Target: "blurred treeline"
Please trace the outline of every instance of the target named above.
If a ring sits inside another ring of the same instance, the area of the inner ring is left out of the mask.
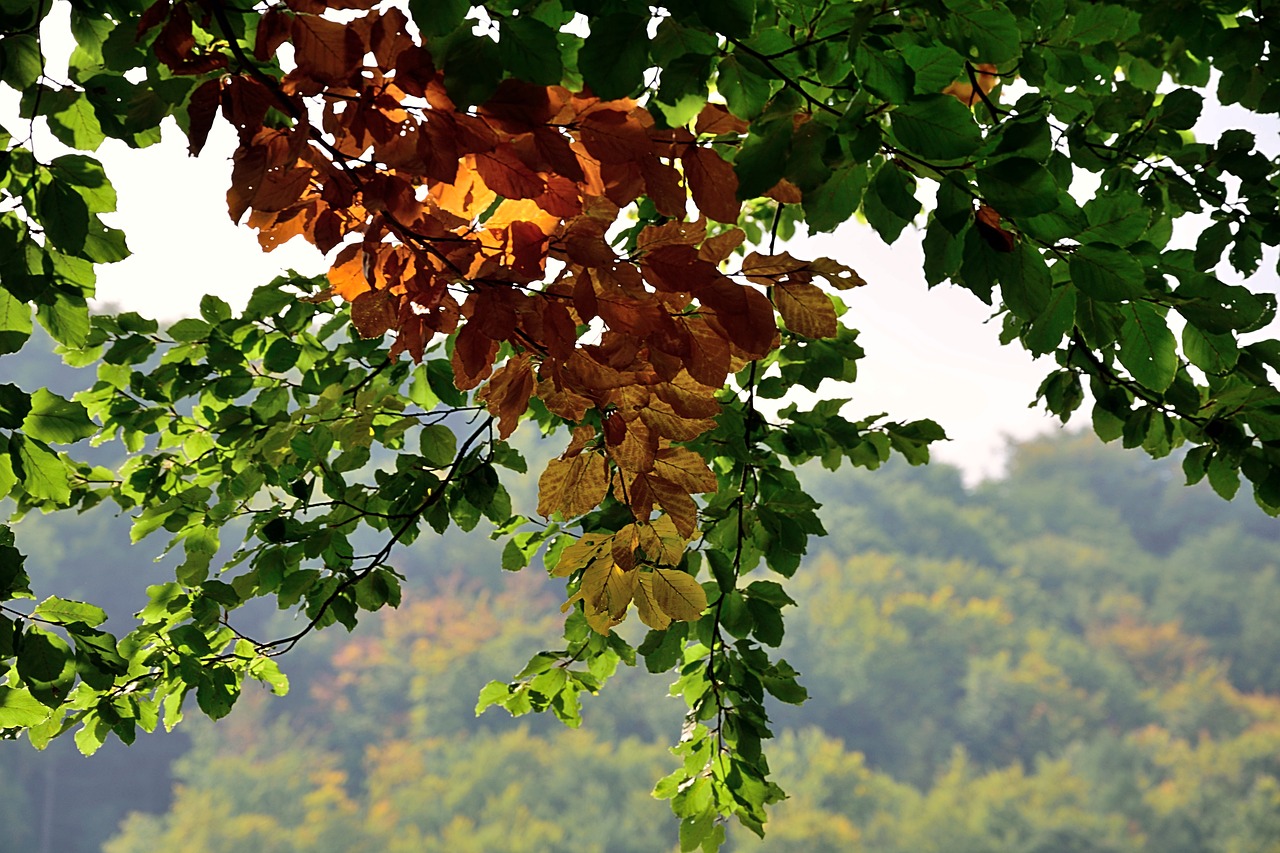
[[[803,471],[830,531],[795,577],[783,654],[801,673],[812,697],[802,708],[776,707],[769,759],[790,800],[774,808],[766,842],[731,829],[731,850],[920,853],[1127,851],[1280,851],[1280,528],[1241,498],[1230,505],[1203,488],[1186,489],[1176,460],[1153,461],[1080,435],[1065,434],[1013,447],[1008,476],[968,490],[952,467],[892,465],[878,472]],[[294,688],[284,700],[250,689],[230,717],[216,725],[191,720],[175,735],[150,737],[82,760],[66,742],[39,756],[23,745],[0,743],[0,849],[19,851],[342,853],[365,851],[651,853],[676,849],[675,820],[648,792],[675,765],[666,748],[679,737],[683,703],[664,696],[670,678],[625,668],[584,708],[585,726],[569,731],[553,720],[472,713],[482,684],[514,675],[534,651],[558,646],[562,588],[532,568],[514,577],[498,570],[500,547],[477,532],[420,543],[402,555],[406,598],[399,610],[368,618],[352,636],[336,627],[310,639],[282,661]],[[88,597],[124,614],[157,571],[107,512],[76,518],[29,518],[18,527],[42,592]],[[259,612],[262,632],[287,632],[293,623]]]

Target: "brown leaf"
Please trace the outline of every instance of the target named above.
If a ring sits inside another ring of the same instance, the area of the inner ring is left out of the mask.
[[[470,321],[464,325],[455,338],[454,349],[451,361],[455,378],[455,383],[460,390],[468,390],[477,386],[490,374],[493,360],[498,350],[499,345],[497,341],[483,333],[478,324]]]
[[[732,344],[750,357],[763,357],[773,349],[777,331],[773,305],[761,294],[749,286],[735,284],[726,280],[698,292],[698,299],[714,312],[713,321],[721,327],[722,335]]]
[[[222,79],[213,79],[205,82],[195,89],[190,98],[188,108],[189,123],[188,128],[189,152],[191,156],[197,156],[205,145],[220,105],[222,94]]]
[[[386,291],[370,290],[358,295],[351,304],[351,321],[362,338],[380,338],[396,325],[398,300]]]
[[[709,103],[704,106],[695,123],[695,131],[700,135],[709,135],[738,134],[745,133],[749,127],[748,123],[731,114],[724,105]]]
[[[645,475],[644,481],[651,495],[668,515],[680,534],[691,539],[696,532],[697,522],[697,506],[688,492],[683,488],[660,477]]]
[[[363,55],[363,49],[358,35],[354,28],[313,15],[296,15],[293,20],[293,34],[294,60],[297,66],[295,74],[309,78],[323,84],[333,85],[342,84],[359,71]]]
[[[477,395],[477,399],[484,402],[489,411],[498,418],[499,437],[504,440],[512,434],[521,416],[526,412],[534,386],[534,379],[529,355],[524,353],[509,360],[493,374],[487,385]]]
[[[1016,238],[1015,234],[1005,229],[1002,224],[1002,216],[991,206],[982,204],[976,212],[975,217],[975,225],[979,235],[993,250],[1003,253],[1010,253],[1014,251],[1016,243]]]
[[[533,199],[543,195],[547,188],[545,181],[521,161],[509,145],[496,147],[491,151],[476,154],[476,170],[489,188],[505,198],[512,199]]]
[[[826,338],[835,337],[838,329],[838,322],[834,307],[829,296],[815,285],[802,283],[782,283],[774,288],[774,302],[788,329],[801,335],[812,338]]]
[[[684,153],[681,158],[690,192],[697,207],[709,217],[721,222],[736,223],[740,213],[741,204],[736,197],[738,178],[731,165],[710,148],[691,146]]]

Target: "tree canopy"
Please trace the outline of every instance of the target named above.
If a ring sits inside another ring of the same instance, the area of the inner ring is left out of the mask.
[[[795,258],[777,246],[801,227],[825,232],[859,214],[888,243],[923,224],[926,280],[963,287],[993,308],[1002,341],[1054,359],[1038,398],[1064,422],[1089,399],[1096,433],[1160,457],[1181,448],[1185,477],[1233,498],[1244,477],[1260,507],[1280,515],[1280,341],[1264,337],[1277,311],[1273,293],[1222,280],[1229,267],[1248,281],[1280,237],[1278,167],[1247,127],[1195,138],[1206,95],[1255,115],[1280,111],[1276,7],[1261,0],[1142,0],[674,1],[661,7],[624,0],[371,1],[75,0],[68,68],[48,68],[41,48],[49,2],[0,0],[0,81],[21,93],[21,123],[0,133],[0,353],[20,350],[39,321],[71,365],[95,368],[93,385],[71,396],[0,383],[0,486],[21,513],[114,505],[131,516],[133,541],[158,535],[180,559],[121,637],[100,606],[50,596],[39,603],[9,525],[0,528],[0,729],[40,745],[70,730],[83,751],[179,720],[188,696],[211,718],[227,715],[248,677],[288,690],[276,660],[313,631],[401,601],[395,546],[489,520],[506,543],[501,568],[518,571],[538,557],[568,584],[563,648],[540,651],[511,680],[491,682],[478,702],[579,723],[579,694],[598,691],[620,663],[673,672],[689,710],[674,771],[654,789],[679,815],[682,847],[716,847],[728,816],[759,832],[782,791],[770,778],[761,743],[770,736],[766,699],[803,702],[797,671],[778,656],[790,578],[821,525],[792,468],[806,461],[877,468],[894,452],[919,465],[945,433],[936,423],[847,411],[847,399],[783,405],[788,391],[855,379],[862,352],[837,291],[878,283],[837,259]],[[288,274],[258,288],[241,313],[211,292],[195,316],[165,327],[136,313],[90,316],[96,266],[128,256],[124,233],[108,224],[116,193],[93,153],[108,136],[139,148],[156,143],[171,116],[199,155],[216,121],[237,131],[226,204],[268,250],[301,236],[332,264],[319,280]],[[279,637],[251,636],[237,627],[237,609],[260,597],[301,614],[296,631]],[[509,440],[523,421],[546,436],[562,432],[557,456],[533,472]],[[650,633],[636,646],[613,630],[633,608]],[[536,513],[512,503],[522,475],[537,475]],[[38,123],[70,150],[62,154],[31,144]],[[1192,241],[1174,240],[1175,221],[1198,213]]]

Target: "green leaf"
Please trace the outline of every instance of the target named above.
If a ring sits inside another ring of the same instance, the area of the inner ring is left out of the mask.
[[[591,30],[578,54],[579,68],[588,87],[600,98],[610,100],[627,97],[642,87],[648,64],[648,16],[622,12],[618,12],[590,21]]]
[[[33,328],[30,305],[14,297],[4,288],[0,286],[0,355],[19,351],[30,337]]]
[[[773,84],[766,69],[752,57],[732,53],[720,60],[717,69],[716,87],[725,100],[730,111],[736,116],[748,120],[758,117],[763,111],[773,93]]]
[[[94,435],[98,430],[98,426],[91,421],[85,408],[81,403],[67,400],[41,387],[31,396],[31,408],[23,423],[24,430],[31,437],[45,442],[69,444]]]
[[[1144,271],[1140,263],[1129,253],[1119,247],[1103,243],[1094,243],[1080,246],[1070,257],[1069,266],[1072,280],[1084,293],[1096,300],[1114,302],[1140,298],[1146,294]]]
[[[805,193],[802,202],[806,221],[810,229],[815,232],[831,231],[852,218],[861,203],[867,186],[868,169],[860,163],[835,170],[827,181],[814,191]]]
[[[1033,216],[1050,212],[1059,206],[1059,190],[1051,173],[1039,163],[1027,158],[1010,158],[977,170],[977,184],[984,199],[1004,216],[1015,219],[1025,216]]]
[[[982,142],[982,135],[970,111],[955,99],[945,95],[930,95],[918,99],[893,111],[891,116],[894,135],[911,152],[931,161],[946,161],[963,159],[972,155]]]
[[[434,424],[423,427],[420,436],[420,452],[430,466],[441,468],[452,465],[456,457],[457,449],[456,435],[449,428],[441,424]]]
[[[30,728],[49,718],[51,710],[33,697],[26,690],[4,686],[0,686],[0,728]]]
[[[38,190],[36,209],[40,223],[53,246],[71,254],[77,254],[83,250],[89,229],[90,214],[86,200],[68,184],[55,179]]]
[[[976,62],[999,64],[1015,59],[1021,54],[1021,35],[1016,17],[1007,8],[993,8],[957,11],[955,16],[958,24],[957,33],[961,44],[970,59]]]
[[[1160,105],[1160,112],[1157,123],[1178,130],[1189,130],[1194,127],[1200,116],[1203,105],[1203,97],[1192,89],[1180,88],[1165,95]]]
[[[13,89],[20,92],[36,84],[45,69],[39,42],[32,34],[7,35],[0,40],[0,79]]]
[[[45,330],[58,342],[72,348],[81,348],[87,343],[90,326],[88,306],[83,297],[54,291],[52,303],[42,303],[37,306],[36,317]]]
[[[914,91],[914,75],[909,65],[898,53],[887,45],[877,39],[855,46],[854,67],[859,78],[869,91],[886,102],[900,104],[908,102]]]
[[[16,429],[20,428],[27,414],[31,409],[31,397],[15,385],[6,383],[0,385],[0,428],[9,429]],[[0,496],[5,492],[0,491]]]
[[[887,243],[893,243],[922,207],[913,192],[914,180],[893,161],[886,161],[878,170],[863,199],[863,209],[868,221]]]
[[[40,500],[48,500],[60,505],[66,505],[70,499],[69,475],[66,464],[44,445],[36,440],[21,434],[15,434],[10,437],[10,455],[18,464],[14,467],[21,469],[23,487],[33,497]]]
[[[105,135],[92,105],[82,93],[77,93],[66,107],[48,116],[47,121],[50,132],[61,142],[69,147],[84,151],[96,151],[104,139]]]
[[[107,614],[102,608],[87,603],[51,596],[37,606],[33,612],[34,616],[64,624],[81,623],[90,627],[96,627],[107,620]]]
[[[953,82],[964,77],[964,57],[949,47],[938,45],[921,46],[917,45],[909,45],[901,50],[901,54],[913,71],[914,77],[914,90],[916,94],[930,95],[938,93]]]
[[[698,3],[696,7],[698,16],[712,30],[734,38],[744,38],[751,35],[756,16],[756,0],[719,0],[713,3]]]
[[[424,36],[428,37],[448,35],[462,25],[472,6],[471,0],[409,0],[408,6],[411,17]]]
[[[526,15],[502,18],[498,52],[503,66],[512,76],[531,83],[547,86],[560,84],[563,72],[556,31],[537,19]]]
[[[1121,309],[1125,318],[1123,326],[1118,358],[1136,380],[1146,387],[1156,391],[1163,391],[1171,385],[1176,374],[1178,366],[1175,338],[1163,318],[1151,307],[1143,302],[1128,303]]]
[[[1070,39],[1084,45],[1107,43],[1121,43],[1139,32],[1138,16],[1122,6],[1102,3],[1086,3],[1081,5],[1069,19],[1072,25]]]

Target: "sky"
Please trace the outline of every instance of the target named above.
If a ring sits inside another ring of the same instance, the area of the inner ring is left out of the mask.
[[[833,389],[826,395],[853,398],[844,414],[857,418],[886,411],[896,421],[931,417],[945,428],[951,440],[935,448],[935,458],[960,466],[969,483],[1002,472],[1009,439],[1021,439],[1062,428],[1058,421],[1032,405],[1039,382],[1056,366],[1048,358],[1035,361],[1020,347],[999,345],[999,320],[990,321],[991,308],[963,289],[945,284],[930,290],[922,277],[923,217],[889,247],[866,225],[852,220],[830,234],[799,238],[780,248],[797,257],[830,257],[854,267],[869,285],[841,294],[850,309],[843,321],[858,330],[867,356],[860,364],[857,386]],[[236,307],[242,306],[253,288],[289,268],[313,275],[327,269],[318,251],[297,239],[268,254],[260,249],[253,231],[233,223],[226,212],[225,193],[229,184],[234,135],[225,123],[217,123],[200,158],[188,157],[185,136],[169,120],[161,143],[139,151],[108,139],[97,153],[118,193],[119,209],[108,221],[126,232],[133,255],[121,263],[99,267],[98,303],[166,320],[196,313],[201,295],[214,292]],[[1226,127],[1242,126],[1241,115],[1220,108],[1207,111],[1196,131],[1199,139],[1211,141]],[[1252,285],[1277,289],[1274,251]],[[11,103],[0,102],[0,124],[12,129],[22,126]],[[1273,122],[1261,128],[1260,139],[1280,148],[1280,126]],[[37,135],[37,154],[46,160],[56,142]],[[1186,222],[1179,231],[1192,241],[1199,223]],[[51,36],[66,29],[53,17],[46,29]],[[1073,422],[1087,426],[1087,405]],[[53,14],[66,16],[64,5]]]

